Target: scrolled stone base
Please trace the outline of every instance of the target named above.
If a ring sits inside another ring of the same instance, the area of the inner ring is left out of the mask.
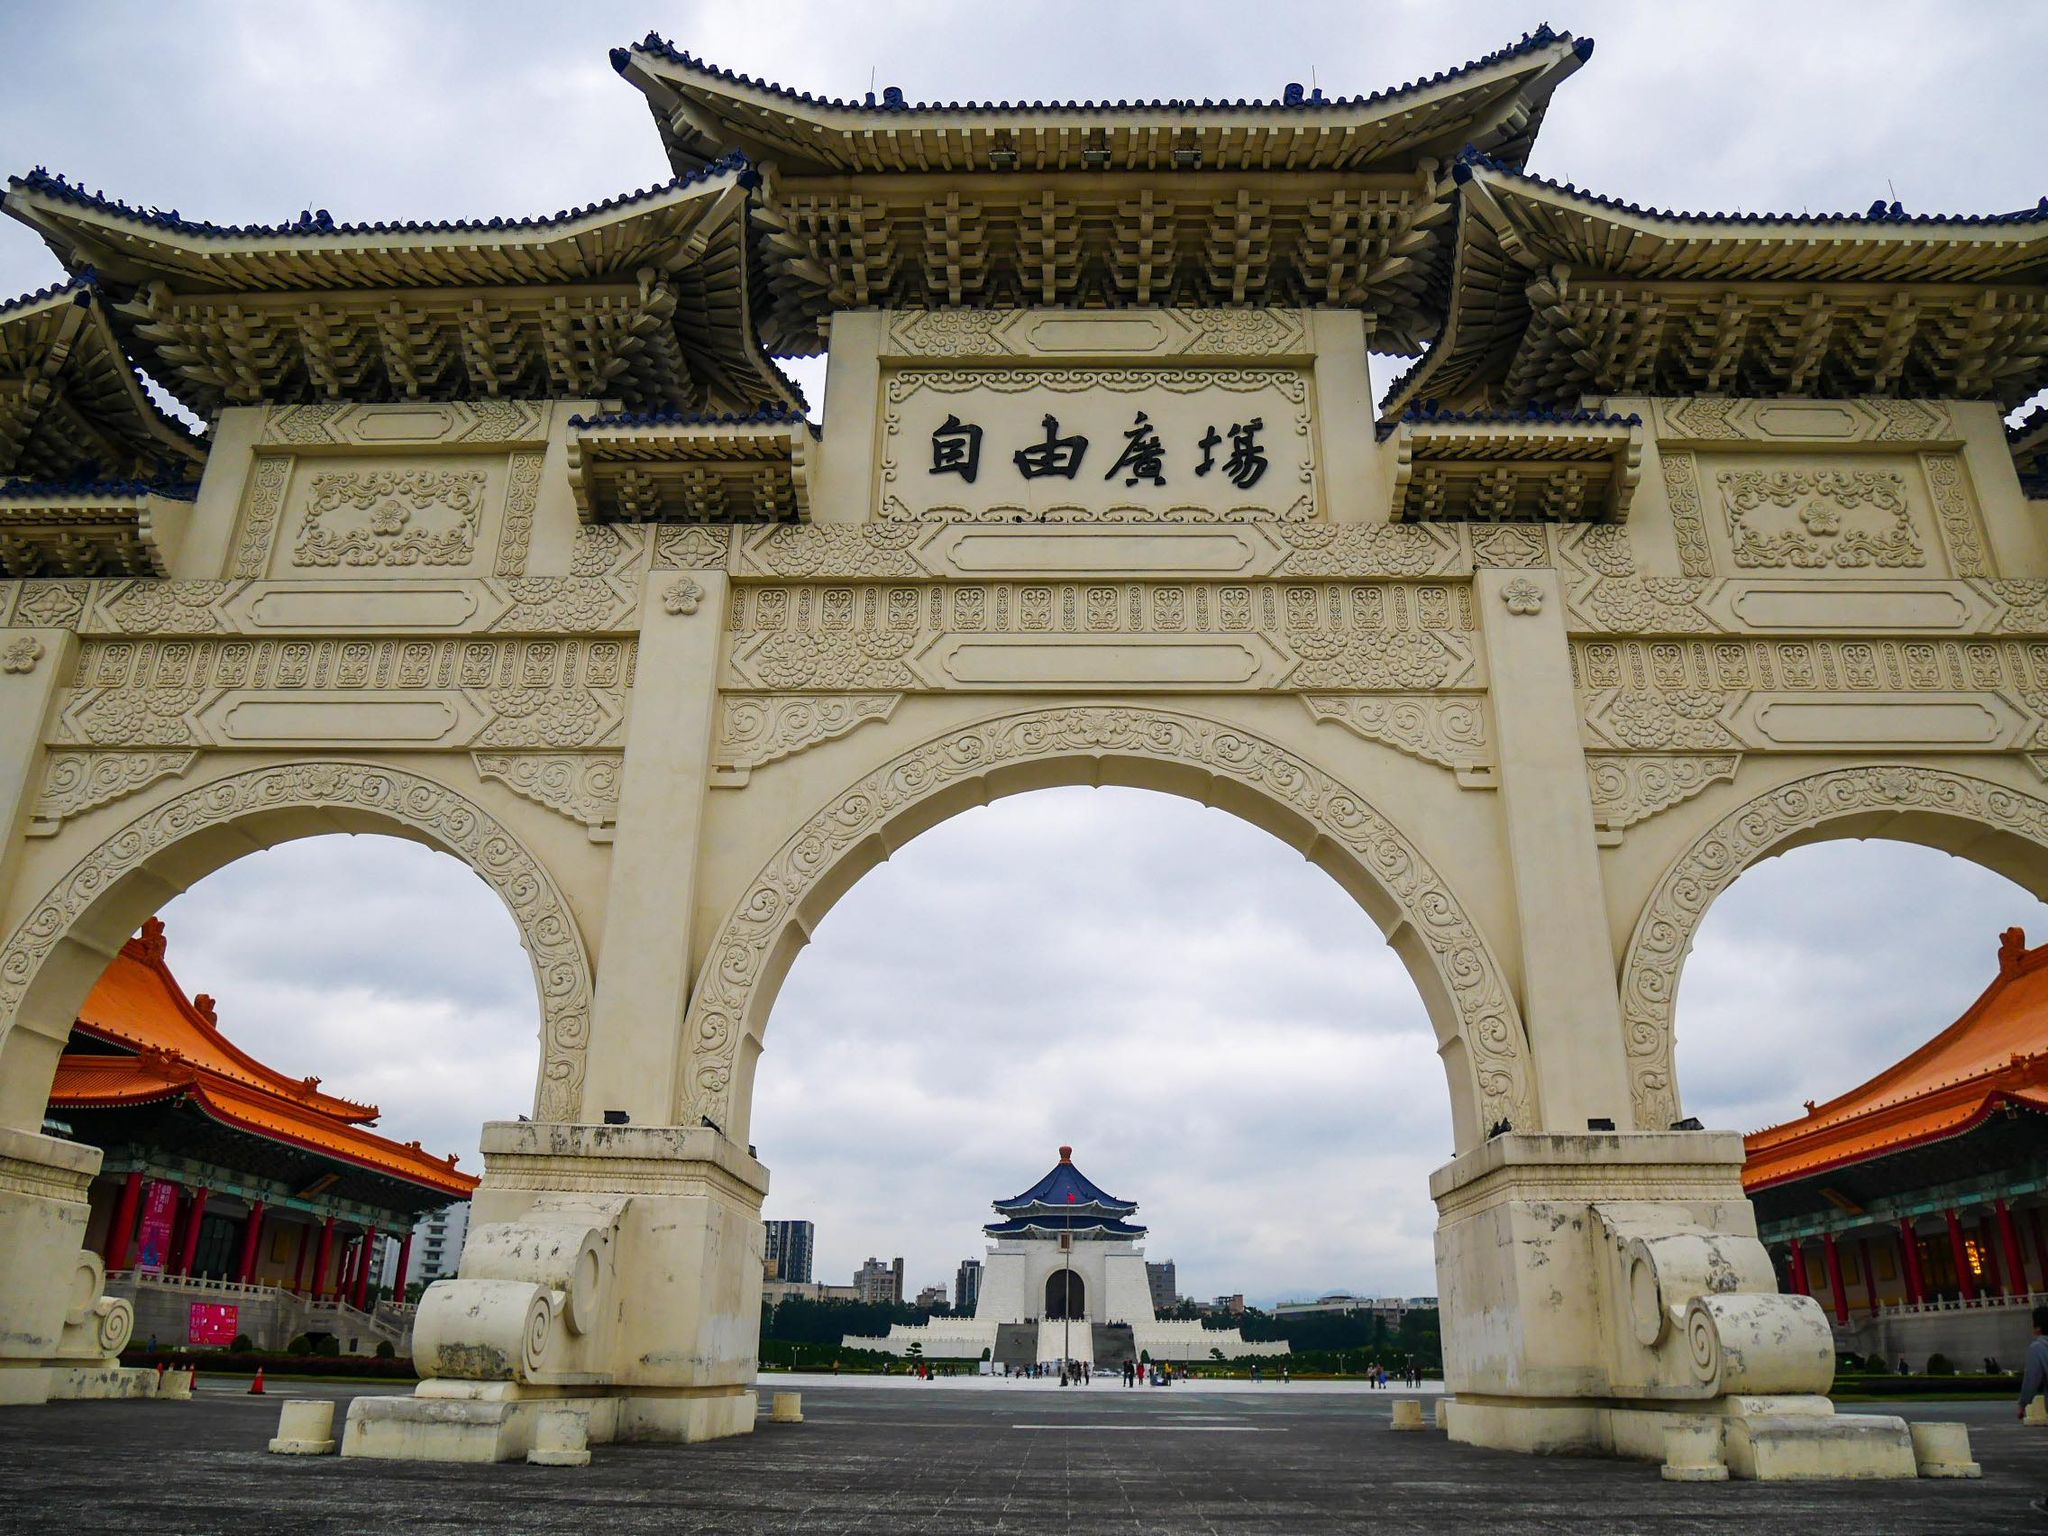
[[[551,1388],[513,1384],[428,1380],[410,1397],[359,1397],[350,1406],[342,1441],[342,1456],[405,1461],[495,1462],[525,1459],[537,1448],[547,1451],[540,1434],[542,1416],[567,1410],[588,1420],[588,1445],[620,1442],[691,1443],[753,1432],[758,1395],[742,1388],[720,1388],[695,1393],[577,1387]]]
[[[1710,1456],[1692,1457],[1664,1475],[1675,1480],[1735,1479],[1766,1481],[1912,1478],[1921,1475],[1906,1422],[1891,1415],[1836,1415],[1827,1399],[1815,1397],[1736,1397],[1682,1405],[1584,1401],[1487,1398],[1461,1394],[1450,1412],[1449,1436],[1460,1443],[1526,1453],[1614,1455],[1666,1464],[1672,1428],[1699,1426],[1704,1419],[1718,1424],[1723,1473],[1716,1477]]]
[[[158,1375],[153,1369],[125,1368],[111,1363],[90,1365],[59,1366],[51,1369],[48,1400],[100,1400],[145,1398],[155,1396],[158,1388]]]

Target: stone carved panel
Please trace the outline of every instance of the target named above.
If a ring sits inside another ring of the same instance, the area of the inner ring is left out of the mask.
[[[1916,569],[1926,566],[1926,553],[1915,533],[1903,475],[1890,470],[1835,470],[1743,469],[1722,471],[1718,477],[1736,567],[1747,569]]]
[[[2041,722],[2048,713],[2048,643],[1980,640],[1728,640],[1573,640],[1573,668],[1593,747],[1634,751],[1697,751],[1805,747],[1832,750],[1920,747],[1936,750],[2019,746],[2041,742]],[[1836,734],[1816,734],[1809,704],[1834,715]]]
[[[1004,312],[970,309],[917,311],[893,315],[882,351],[883,359],[990,361],[1022,358],[1036,362],[1059,354],[1125,357],[1303,357],[1311,351],[1305,317],[1299,310],[1263,307],[1235,309],[1170,309],[1078,316],[1069,311],[1017,310]]]
[[[446,566],[467,565],[473,557],[482,515],[487,478],[482,471],[419,469],[330,470],[314,473],[290,563],[298,568]],[[530,492],[537,493],[538,456],[521,455],[532,461]],[[526,507],[530,535],[531,501]]]
[[[242,515],[242,527],[234,559],[234,574],[246,578],[261,577],[268,568],[277,527],[291,475],[292,459],[287,455],[265,454],[256,456],[251,472]]]
[[[1713,572],[1713,559],[1706,533],[1702,495],[1695,456],[1691,453],[1663,452],[1662,473],[1683,574],[1687,576],[1710,576]]]
[[[662,527],[655,530],[653,566],[663,569],[723,569],[728,565],[735,529],[715,527]],[[793,529],[786,531],[809,533],[810,529]]]
[[[623,755],[616,752],[584,753],[472,753],[472,762],[480,777],[503,783],[514,792],[585,827],[593,841],[609,842],[617,817],[619,783]]]
[[[1141,683],[1366,690],[1474,686],[1479,672],[1468,586],[1463,584],[1063,582],[916,585],[736,587],[732,599],[730,670],[738,688],[798,691],[911,691],[975,683],[1000,685],[1013,670],[1020,680]],[[1004,663],[1007,653],[1029,648],[1031,668]]]
[[[1332,722],[1367,740],[1386,745],[1419,760],[1452,770],[1465,788],[1491,787],[1494,783],[1485,703],[1477,696],[1303,694],[1302,702],[1316,720]]]
[[[1948,407],[1935,402],[1875,397],[1855,400],[1811,400],[1749,399],[1704,396],[1656,402],[1660,438],[1675,442],[1740,442],[1805,447],[1818,443],[1911,442],[1948,441],[1956,434]]]
[[[535,401],[485,399],[472,402],[411,402],[404,405],[372,405],[328,402],[268,407],[258,443],[298,447],[452,445],[476,447],[522,444],[545,440],[547,404]]]
[[[1973,840],[1988,826],[2022,837],[2048,852],[2048,803],[1993,783],[1940,770],[1898,766],[1858,766],[1817,774],[1777,788],[1735,809],[1698,837],[1664,873],[1637,921],[1624,961],[1622,1002],[1637,1130],[1663,1130],[1681,1115],[1673,1077],[1673,1017],[1680,972],[1706,910],[1746,869],[1791,839],[1834,820],[1878,814],[1925,813],[1958,820]]]
[[[1960,577],[1977,577],[1991,574],[1981,523],[1968,486],[1961,456],[1953,453],[1929,453],[1921,456],[1921,467],[1929,488],[1953,572]]]
[[[729,787],[744,785],[755,767],[803,752],[818,743],[848,734],[864,724],[888,720],[902,698],[898,693],[803,696],[726,694],[722,699],[720,727],[713,759],[713,784]]]
[[[886,520],[1174,523],[1313,518],[1319,505],[1312,400],[1306,372],[1285,368],[1008,369],[903,370],[886,378],[878,510]]]
[[[525,572],[540,489],[544,456],[539,450],[514,453],[510,457],[504,515],[494,569],[499,576],[520,576]]]
[[[542,1057],[535,1116],[544,1121],[574,1121],[580,1114],[592,990],[587,952],[567,902],[544,867],[507,828],[470,800],[439,784],[398,770],[351,763],[313,763],[260,769],[198,787],[143,814],[85,856],[42,897],[0,950],[0,1019],[14,1020],[41,966],[83,913],[109,890],[194,833],[286,807],[341,807],[375,814],[407,828],[468,864],[507,902],[534,967],[542,1011]]]
[[[1519,1017],[1497,961],[1451,891],[1413,845],[1359,797],[1319,769],[1258,738],[1198,717],[1141,709],[1090,707],[1050,709],[1000,717],[915,748],[868,776],[805,823],[771,860],[721,924],[692,994],[685,1033],[690,1050],[678,1096],[688,1122],[702,1115],[719,1124],[731,1123],[735,1067],[742,1037],[759,1029],[770,999],[759,992],[766,960],[821,878],[846,854],[929,795],[1002,764],[1118,753],[1188,765],[1239,783],[1301,818],[1374,877],[1413,925],[1458,1016],[1474,1073],[1477,1108],[1483,1123],[1533,1124],[1526,1046]]]
[[[1742,760],[1738,752],[1703,754],[1587,754],[1587,764],[1597,836],[1603,846],[1619,845],[1625,829],[1695,796],[1716,782],[1731,782]]]
[[[58,751],[49,753],[43,786],[34,806],[28,836],[52,836],[66,819],[133,794],[165,778],[185,774],[197,756],[196,750],[129,752]]]
[[[621,735],[637,647],[631,642],[612,640],[311,640],[91,641],[81,645],[75,679],[53,734],[58,742],[106,747],[251,746],[326,740],[389,740],[393,745],[589,748],[614,744]]]

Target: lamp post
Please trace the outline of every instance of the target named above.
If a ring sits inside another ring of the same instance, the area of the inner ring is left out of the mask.
[[[1071,1274],[1072,1230],[1062,1233],[1061,1244],[1063,1259],[1063,1293],[1062,1297],[1063,1351],[1062,1376],[1066,1374],[1068,1362],[1072,1361],[1071,1348],[1071,1308],[1072,1299]]]

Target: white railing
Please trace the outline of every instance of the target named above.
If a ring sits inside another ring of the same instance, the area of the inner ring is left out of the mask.
[[[1838,1332],[1853,1332],[1876,1321],[1972,1312],[2026,1310],[2038,1305],[2048,1304],[2048,1292],[2036,1292],[2015,1296],[1935,1299],[1920,1303],[1882,1303],[1875,1312],[1865,1303],[1852,1303],[1849,1320],[1845,1323],[1836,1320],[1831,1306],[1825,1297],[1816,1297],[1827,1311],[1830,1321]]]
[[[257,1298],[294,1295],[288,1289],[265,1284],[234,1282],[203,1277],[171,1275],[156,1271],[130,1269],[106,1272],[105,1280],[108,1284],[126,1282],[168,1289],[205,1292],[211,1295],[227,1294]]]

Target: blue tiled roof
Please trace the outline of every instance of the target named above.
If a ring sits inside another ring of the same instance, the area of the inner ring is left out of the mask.
[[[1634,413],[1623,415],[1579,409],[1558,410],[1536,407],[1520,410],[1459,411],[1442,409],[1433,400],[1410,405],[1395,422],[1382,421],[1375,426],[1376,437],[1382,440],[1390,436],[1399,424],[1568,425],[1635,428],[1643,425],[1640,416]],[[1408,374],[1393,387],[1398,390]]]
[[[39,166],[23,177],[10,177],[9,188],[38,191],[84,207],[95,208],[162,229],[209,238],[385,234],[490,233],[545,228],[624,208],[727,173],[740,171],[743,184],[752,185],[753,172],[747,158],[736,150],[683,177],[546,216],[422,222],[336,223],[325,209],[303,211],[294,223],[227,225],[184,219],[178,210],[142,209],[87,190]]]
[[[162,481],[145,481],[130,479],[81,479],[61,481],[44,480],[0,479],[0,499],[20,500],[59,497],[96,497],[110,499],[126,499],[149,495],[187,501],[196,499],[197,485]]]
[[[1051,1171],[1033,1186],[1017,1196],[994,1202],[994,1208],[1008,1216],[1044,1207],[1089,1206],[1119,1214],[1127,1214],[1136,1210],[1136,1202],[1119,1200],[1103,1191],[1084,1176],[1071,1162],[1071,1147],[1061,1147],[1061,1160]]]
[[[11,299],[0,300],[0,315],[39,304],[68,292],[75,294],[77,303],[90,303],[92,294],[97,291],[97,273],[92,267],[86,267],[70,279],[53,283]]]
[[[994,1238],[1031,1236],[1034,1232],[1098,1233],[1102,1236],[1120,1238],[1137,1238],[1147,1234],[1147,1227],[1100,1216],[1048,1216],[1042,1215],[989,1224],[983,1228],[985,1234]]]
[[[620,428],[683,426],[712,426],[805,425],[817,437],[819,428],[809,420],[804,408],[770,402],[749,413],[718,413],[669,410],[634,412],[627,411],[604,413],[587,417],[572,414],[567,425],[573,429],[584,430]],[[785,380],[801,402],[803,396],[793,381]]]
[[[1826,226],[1845,224],[1874,224],[1898,226],[1994,226],[2048,222],[2048,196],[2043,196],[2033,208],[2004,213],[1959,215],[1935,214],[1908,215],[1897,201],[1876,200],[1865,213],[1690,212],[1648,207],[1584,190],[1569,182],[1557,182],[1507,166],[1467,146],[1452,167],[1453,179],[1461,185],[1469,180],[1476,168],[1575,198],[1583,202],[1640,217],[1687,223],[1735,223],[1761,225]]]
[[[1038,112],[1100,112],[1142,110],[1295,110],[1305,112],[1376,104],[1446,84],[1517,57],[1569,42],[1582,61],[1592,55],[1593,39],[1572,37],[1543,25],[1507,47],[1448,70],[1368,94],[1333,98],[1291,84],[1281,99],[1171,99],[1096,101],[907,102],[898,88],[890,87],[859,102],[804,92],[719,67],[678,48],[653,31],[634,47],[611,50],[612,67],[623,73],[635,52],[645,52],[732,85],[765,92],[789,101],[828,111],[874,110],[977,113]]]

